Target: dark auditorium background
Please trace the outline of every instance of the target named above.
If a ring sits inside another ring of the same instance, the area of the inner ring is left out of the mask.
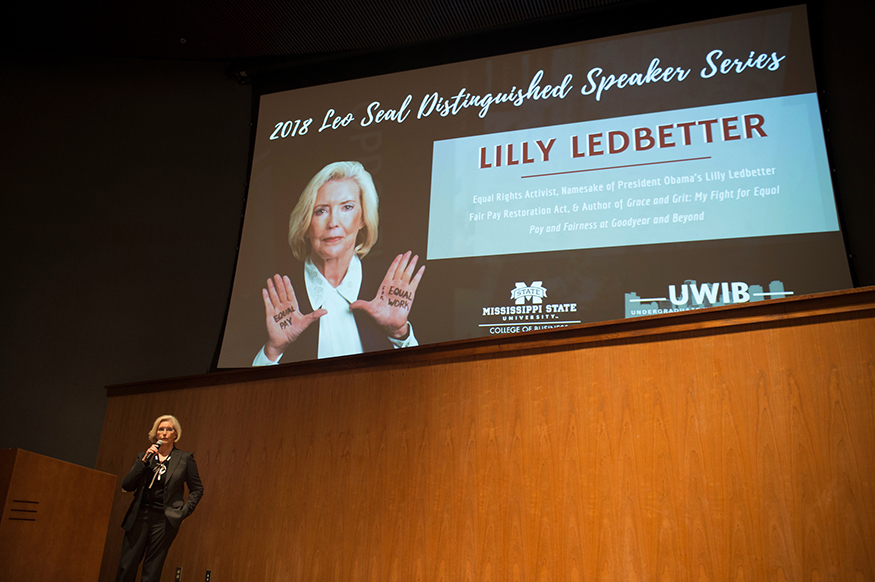
[[[282,64],[319,63],[326,55],[361,54],[363,64],[375,58],[367,50],[406,47],[459,35],[474,53],[485,49],[466,35],[489,30],[522,35],[571,10],[586,31],[626,26],[638,9],[645,15],[679,10],[677,3],[617,1],[471,3],[443,0],[403,7],[387,0],[357,4],[356,14],[338,18],[338,4],[319,0],[272,13],[269,2],[157,4],[106,8],[28,6],[7,21],[0,120],[3,138],[0,278],[0,386],[3,414],[0,448],[20,448],[90,467],[95,464],[107,400],[105,386],[206,373],[212,364],[230,292],[246,188],[253,89],[240,71],[272,71]],[[811,4],[810,20],[836,190],[855,282],[859,286],[875,285],[875,242],[873,190],[872,38],[873,3],[845,0]],[[773,7],[777,4],[749,2],[738,6],[752,9]],[[305,17],[313,26],[299,26]]]

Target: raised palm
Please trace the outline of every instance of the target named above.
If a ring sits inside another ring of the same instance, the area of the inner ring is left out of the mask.
[[[352,303],[349,308],[363,310],[371,316],[378,324],[384,328],[389,336],[396,338],[404,338],[408,333],[408,316],[412,306],[416,291],[425,270],[424,265],[414,274],[418,258],[415,254],[411,259],[411,250],[402,255],[398,255],[390,266],[378,290],[375,298],[370,301],[359,300]]]
[[[272,278],[267,280],[267,287],[263,289],[268,339],[264,349],[265,354],[271,361],[276,361],[306,328],[328,312],[323,308],[306,315],[301,314],[294,290],[288,276],[281,276],[277,274]]]

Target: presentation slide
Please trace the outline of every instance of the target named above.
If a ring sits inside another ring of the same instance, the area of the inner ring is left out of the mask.
[[[438,259],[820,232],[837,230],[825,153],[814,137],[822,132],[816,96],[807,94],[485,135],[435,142],[434,151],[427,258]],[[800,153],[794,146],[798,142],[818,145]]]
[[[626,318],[749,302],[844,288],[852,286],[838,221],[819,110],[805,8],[798,6],[349,81],[261,95],[248,197],[230,306],[219,357],[219,368],[267,365]]]

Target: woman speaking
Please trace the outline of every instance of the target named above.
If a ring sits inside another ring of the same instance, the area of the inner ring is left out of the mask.
[[[134,582],[139,562],[143,561],[141,582],[158,582],[170,546],[177,534],[181,522],[193,512],[203,493],[203,488],[193,454],[175,448],[175,443],[181,438],[182,429],[177,419],[170,415],[163,415],[156,419],[148,435],[152,445],[143,453],[138,454],[133,466],[122,482],[122,490],[135,493],[122,525],[125,531],[120,562],[116,580],[120,582]],[[184,501],[184,483],[189,487],[189,497]]]
[[[417,256],[411,257],[410,251],[396,257],[381,281],[372,279],[362,267],[361,260],[376,243],[378,232],[378,197],[370,174],[357,162],[335,162],[320,170],[305,188],[290,217],[288,240],[295,257],[304,263],[302,278],[274,275],[263,290],[268,340],[253,362],[254,366],[276,364],[287,351],[294,351],[293,360],[323,358],[418,345],[408,318],[416,290],[424,272],[425,266],[416,271]],[[359,293],[377,287],[376,295],[372,301],[359,300]]]

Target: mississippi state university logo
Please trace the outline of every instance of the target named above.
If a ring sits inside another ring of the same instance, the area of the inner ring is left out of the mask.
[[[515,288],[511,292],[511,299],[513,299],[516,305],[524,305],[529,298],[533,304],[542,304],[543,300],[546,296],[546,290],[542,285],[542,281],[535,281],[529,286],[522,282],[515,283]]]
[[[515,282],[510,294],[511,305],[482,307],[481,320],[478,327],[488,329],[490,334],[521,333],[541,329],[561,327],[581,323],[577,316],[577,303],[546,303],[548,296],[547,290],[542,281],[533,281],[529,286],[524,282]]]

